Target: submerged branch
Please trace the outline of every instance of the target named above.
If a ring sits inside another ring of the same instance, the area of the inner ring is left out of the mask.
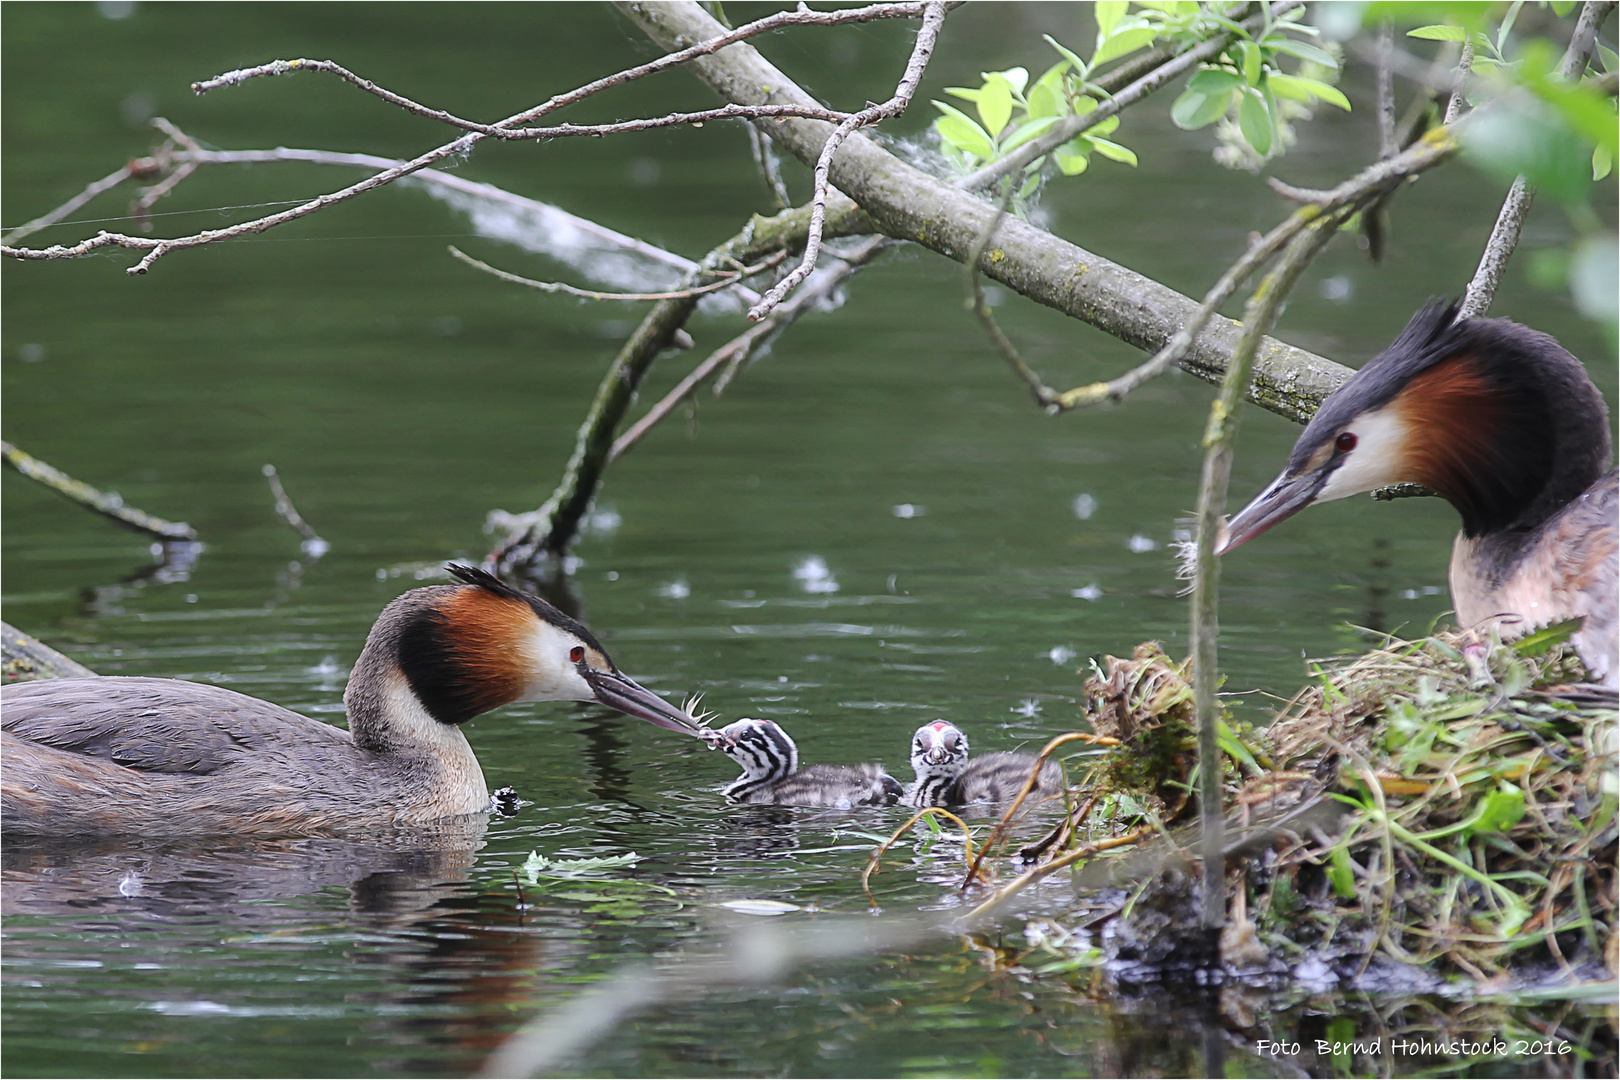
[[[197,534],[190,524],[171,522],[126,505],[120,495],[101,491],[68,475],[19,449],[9,442],[0,441],[0,452],[6,463],[23,475],[48,487],[76,503],[137,531],[165,540],[196,540]]]

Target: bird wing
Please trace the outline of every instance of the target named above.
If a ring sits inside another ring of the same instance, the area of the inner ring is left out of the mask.
[[[6,687],[0,700],[4,707],[3,730],[17,737],[67,753],[98,759],[144,773],[207,775],[216,773],[261,751],[349,742],[348,733],[264,701],[217,687],[177,680],[125,677],[44,680]]]

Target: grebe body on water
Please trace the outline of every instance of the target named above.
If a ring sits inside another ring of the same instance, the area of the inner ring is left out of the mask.
[[[1015,799],[1036,767],[1037,755],[1004,751],[971,758],[967,736],[957,727],[941,719],[916,729],[909,758],[917,778],[907,789],[904,801],[913,807],[962,806],[978,803],[1005,803]],[[1062,768],[1050,760],[1043,763],[1029,799],[1036,802],[1063,794],[1064,789]]]
[[[432,822],[487,811],[491,802],[484,775],[459,725],[498,706],[521,701],[596,701],[666,729],[697,735],[697,720],[622,674],[588,629],[544,601],[471,567],[451,566],[456,584],[415,589],[390,602],[373,627],[345,691],[348,732],[224,688],[177,680],[112,676],[50,680],[7,686],[3,692],[3,776],[0,780],[0,826],[9,834],[58,836],[97,834],[274,836],[331,835]]]
[[[743,803],[785,805],[846,809],[864,806],[894,805],[903,793],[902,786],[879,765],[814,765],[799,769],[797,746],[780,726],[769,720],[745,718],[708,735],[710,746],[721,750],[742,766],[744,774],[721,791],[730,800]]]

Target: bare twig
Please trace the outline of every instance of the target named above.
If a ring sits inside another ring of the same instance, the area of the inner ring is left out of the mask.
[[[1380,159],[1388,158],[1397,152],[1395,106],[1390,58],[1394,51],[1394,24],[1392,19],[1386,18],[1380,22],[1377,39],[1376,92]]]
[[[1213,552],[1224,509],[1239,417],[1256,350],[1274,323],[1290,291],[1315,254],[1333,238],[1339,225],[1355,211],[1352,204],[1318,216],[1290,240],[1278,263],[1254,291],[1246,310],[1243,332],[1211,411],[1204,439],[1205,452],[1198,501],[1197,566],[1191,610],[1194,698],[1197,719],[1200,779],[1199,798],[1203,868],[1202,924],[1208,930],[1217,930],[1225,919],[1224,822],[1221,753],[1218,738],[1218,597],[1219,563]]]
[[[549,293],[559,293],[593,301],[648,301],[697,297],[729,288],[741,281],[780,263],[786,256],[786,252],[780,252],[755,265],[718,273],[718,280],[707,284],[686,289],[654,293],[614,293],[589,290],[558,282],[541,282],[502,270],[467,255],[451,244],[447,249],[451,255],[464,263],[505,281]]]
[[[1023,784],[994,827],[990,835],[981,846],[979,854],[972,862],[959,890],[964,891],[978,878],[981,864],[994,845],[998,843],[1020,811],[1025,801],[1034,790],[1044,766],[1052,753],[1065,744],[1077,741],[1090,742],[1092,735],[1082,732],[1070,732],[1051,739],[1038,754]]]
[[[992,345],[1030,390],[1038,406],[1045,408],[1055,407],[1060,396],[1033,371],[1000,327],[987,301],[979,273],[979,265],[997,228],[1005,215],[1012,196],[1010,189],[1004,195],[991,218],[970,251],[964,265],[964,274],[969,295],[968,306],[980,322]]]
[[[23,475],[44,485],[75,502],[135,530],[166,540],[196,541],[197,535],[189,524],[171,522],[126,505],[118,494],[103,492],[62,472],[5,441],[0,441],[0,452],[6,463]]]
[[[36,249],[0,245],[0,255],[25,260],[75,258],[112,246],[146,253],[127,273],[144,275],[159,258],[171,252],[256,234],[335,205],[415,173],[439,161],[468,153],[482,140],[493,136],[475,129],[457,139],[340,190],[328,193],[281,212],[216,230],[208,230],[188,236],[160,239],[105,232],[75,244]],[[787,25],[839,25],[880,19],[917,17],[934,4],[924,3],[892,3],[821,13],[807,8],[777,14],[555,96],[541,104],[487,126],[492,129],[507,132],[589,96],[712,53],[738,41]],[[198,92],[242,82],[250,78],[298,70],[284,61],[230,72],[198,84]]]
[[[746,128],[755,164],[774,201],[776,211],[785,210],[793,204],[781,172],[780,162],[773,143],[755,124],[747,124]]]
[[[1475,274],[1469,284],[1459,311],[1459,318],[1479,317],[1488,311],[1506,265],[1516,248],[1524,222],[1535,197],[1535,190],[1529,185],[1525,176],[1519,175],[1514,181],[1504,202]],[[1586,0],[1561,64],[1560,75],[1565,82],[1577,82],[1586,69],[1595,45],[1597,28],[1615,6],[1614,0]]]
[[[87,185],[82,191],[53,210],[6,233],[2,239],[8,245],[62,220],[100,195],[115,188],[133,176],[141,175],[143,169],[149,173],[157,170],[158,166],[152,159],[137,159],[128,163],[104,177]]]
[[[824,144],[814,169],[811,227],[801,263],[770,290],[748,312],[749,319],[758,321],[764,318],[814,270],[821,246],[823,226],[830,186],[828,176],[833,156],[851,133],[858,129],[901,114],[905,111],[928,64],[945,16],[946,4],[937,0],[924,4],[923,19],[909,61],[892,97],[882,104],[870,105],[841,122]]]
[[[284,489],[276,469],[272,464],[265,464],[261,470],[271,489],[277,514],[303,537],[302,550],[313,559],[318,559],[330,550],[330,544],[317,533],[301,516]]]
[[[971,173],[959,181],[960,188],[971,191],[982,190],[1003,176],[1011,174],[1146,97],[1196,65],[1219,55],[1233,40],[1232,33],[1221,33],[1183,54],[1167,60],[1088,113],[1069,116],[1042,135],[1025,144],[1006,156]],[[1300,0],[1281,0],[1270,7],[1272,19],[1302,4]],[[1251,30],[1262,26],[1264,16],[1256,15],[1240,24]]]
[[[1463,42],[1457,65],[1456,84],[1448,100],[1443,122],[1448,125],[1453,123],[1458,118],[1466,101],[1466,89],[1473,62],[1474,49],[1472,40],[1468,39]]]
[[[609,455],[610,464],[635,445],[654,427],[661,422],[708,380],[724,367],[727,373],[716,386],[716,394],[721,393],[733,374],[751,357],[822,299],[830,295],[881,252],[893,246],[894,241],[879,237],[865,241],[858,247],[841,255],[834,266],[823,266],[809,282],[775,310],[769,318],[752,326],[708,356],[615,441]]]
[[[961,818],[943,807],[929,806],[921,809],[909,817],[907,821],[896,829],[871,852],[861,875],[861,885],[871,908],[877,909],[878,905],[870,889],[870,877],[880,868],[881,858],[901,837],[925,817],[942,817],[954,822],[962,831],[964,849],[963,854],[964,862],[972,862],[975,873],[979,864],[974,855],[975,849],[972,841],[971,830]]]

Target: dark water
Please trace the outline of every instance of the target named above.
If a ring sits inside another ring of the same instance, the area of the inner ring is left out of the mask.
[[[415,190],[389,190],[250,241],[172,255],[135,280],[126,255],[3,267],[6,438],[63,469],[201,532],[207,550],[180,580],[149,579],[146,543],[5,473],[4,617],[103,671],[218,682],[335,721],[347,670],[379,608],[448,556],[479,557],[489,509],[530,510],[549,494],[597,380],[640,309],[588,305],[496,284],[445,256],[449,242],[524,274],[577,280],[570,270],[472,235],[466,218]],[[1037,414],[962,309],[959,268],[923,251],[899,251],[856,280],[841,311],[805,319],[723,397],[673,419],[613,469],[577,576],[586,618],[628,672],[672,696],[700,690],[723,716],[771,715],[794,732],[806,760],[880,760],[901,769],[911,728],[939,715],[964,725],[982,750],[1037,742],[1076,725],[1084,658],[1156,637],[1182,652],[1186,617],[1167,544],[1193,503],[1207,385],[1173,374],[1110,411],[1048,419]],[[891,830],[897,814],[824,816],[727,808],[713,791],[731,772],[717,754],[591,707],[531,704],[479,719],[469,732],[492,786],[511,785],[534,804],[490,828],[481,849],[297,844],[226,854],[154,847],[8,852],[4,1066],[11,1075],[442,1075],[473,1071],[506,1032],[628,961],[722,948],[724,900],[755,897],[859,914],[866,833]],[[4,32],[4,224],[24,222],[153,144],[143,120],[156,112],[218,148],[304,147],[408,156],[445,140],[441,130],[319,75],[268,80],[194,99],[189,81],[275,57],[329,57],[404,93],[470,117],[498,117],[651,54],[628,24],[598,5],[142,5],[121,19],[108,6],[7,4]],[[646,1011],[567,1068],[600,1075],[1016,1075],[1202,1071],[1197,1010],[1097,1003],[1081,977],[1016,980],[952,938],[883,958],[808,968],[769,988],[724,989]],[[1442,613],[1453,512],[1438,503],[1349,501],[1303,516],[1227,561],[1223,623],[1228,689],[1290,695],[1303,676],[1300,658],[1360,647],[1351,624],[1421,631]],[[1195,295],[1283,209],[1258,180],[1210,164],[1209,139],[1172,130],[1166,100],[1132,113],[1120,135],[1143,159],[1137,171],[1104,163],[1049,193],[1046,224],[1068,238]],[[481,149],[458,170],[696,257],[767,205],[738,128],[712,124],[700,131]],[[1500,185],[1455,166],[1402,194],[1384,266],[1339,243],[1310,272],[1281,323],[1280,336],[1354,365],[1379,350],[1427,296],[1460,292],[1496,211]],[[953,14],[922,97],[1012,64],[1047,65],[1040,32],[1085,41],[1081,6],[1000,5]],[[839,105],[884,97],[909,45],[909,29],[878,25],[777,35],[766,50],[805,85]],[[216,226],[255,211],[210,211],[334,189],[356,173],[285,164],[200,173],[160,207],[159,233]],[[1008,296],[1001,318],[1049,381],[1063,387],[1120,372],[1141,357],[1090,329]],[[1305,186],[1338,180],[1373,152],[1366,87],[1352,81],[1355,116],[1326,111],[1276,173]],[[1533,289],[1519,260],[1495,309],[1553,333],[1588,362],[1611,401],[1617,376],[1598,335],[1557,295]],[[549,856],[641,854],[620,885],[564,886],[520,909],[510,871],[533,849]],[[952,855],[918,849],[878,879],[890,911],[949,906]],[[647,115],[712,100],[678,72],[581,107],[577,120]],[[1298,429],[1251,411],[1233,488],[1243,499],[1273,474]],[[333,550],[312,562],[273,512],[260,467],[269,461]],[[1530,220],[1527,247],[1555,247],[1571,235],[1565,214],[1543,205]],[[734,315],[694,321],[699,346],[712,348],[741,329]],[[1247,1050],[1253,1031],[1226,1028],[1243,1071],[1281,1069]],[[692,363],[683,356],[657,370],[647,393],[662,394]],[[62,226],[29,242],[69,241],[119,223]],[[80,211],[79,220],[126,213],[117,195]],[[932,115],[921,105],[894,128],[904,138]]]

